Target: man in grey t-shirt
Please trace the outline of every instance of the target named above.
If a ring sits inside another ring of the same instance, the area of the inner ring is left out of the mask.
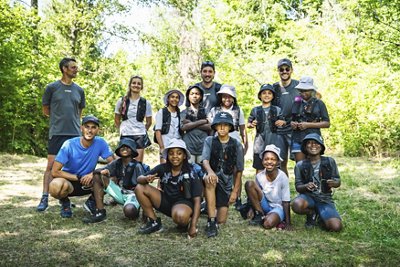
[[[82,110],[85,106],[85,95],[83,89],[71,80],[77,76],[78,68],[76,60],[72,58],[64,58],[59,62],[59,67],[62,74],[62,78],[52,83],[48,84],[42,98],[42,110],[44,115],[50,118],[49,129],[48,152],[47,158],[48,160],[46,169],[44,174],[43,185],[43,192],[41,200],[36,211],[45,211],[48,206],[48,198],[49,184],[52,179],[51,172],[55,157],[65,140],[75,137],[80,136],[80,119]]]
[[[204,90],[203,101],[202,105],[205,108],[206,114],[214,107],[216,106],[218,101],[217,94],[222,85],[218,83],[213,81],[215,76],[215,64],[210,61],[206,61],[201,64],[201,75],[202,81],[194,85],[199,87]]]

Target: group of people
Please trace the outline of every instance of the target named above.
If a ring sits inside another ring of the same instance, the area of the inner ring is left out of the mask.
[[[163,98],[165,106],[155,114],[154,136],[153,141],[159,145],[159,164],[152,168],[145,164],[144,151],[152,143],[147,133],[152,124],[152,108],[150,102],[142,96],[143,80],[140,76],[133,76],[129,79],[127,94],[116,101],[114,122],[120,133],[120,142],[113,153],[106,141],[97,135],[100,125],[99,119],[92,115],[84,116],[80,124],[82,110],[86,104],[84,90],[72,81],[79,71],[74,58],[63,58],[59,65],[62,76],[61,80],[48,84],[42,99],[43,113],[50,117],[50,125],[48,147],[48,161],[43,181],[43,193],[37,211],[46,211],[49,195],[59,200],[61,205],[61,216],[67,218],[73,216],[69,197],[89,195],[83,206],[91,215],[82,220],[86,223],[97,223],[107,219],[103,195],[109,194],[115,203],[122,204],[126,218],[137,219],[142,208],[145,221],[138,233],[149,234],[163,229],[161,220],[155,210],[171,217],[178,227],[187,231],[189,237],[195,237],[198,232],[198,223],[201,212],[206,213],[208,217],[205,231],[208,237],[218,236],[219,226],[227,221],[229,206],[232,204],[251,225],[262,225],[266,228],[290,229],[290,193],[287,163],[291,154],[296,161],[295,172],[295,184],[298,195],[292,202],[292,210],[299,214],[306,214],[306,227],[314,227],[319,223],[329,231],[341,231],[341,219],[332,200],[332,188],[340,187],[340,178],[335,161],[331,158],[322,156],[325,148],[320,129],[329,127],[329,117],[324,102],[317,97],[317,90],[311,77],[302,77],[299,82],[291,78],[293,70],[292,62],[286,58],[279,61],[277,67],[281,79],[276,84],[263,84],[258,93],[260,105],[253,108],[246,124],[244,113],[239,106],[235,86],[214,82],[215,66],[210,60],[201,64],[201,81],[188,88],[184,94],[176,89],[167,91]],[[244,168],[244,157],[248,148],[247,128],[255,128],[253,166],[256,171],[256,179],[245,183],[247,203],[241,204],[242,176]],[[96,170],[97,161],[100,156],[109,164]],[[185,103],[185,109],[179,109]]]

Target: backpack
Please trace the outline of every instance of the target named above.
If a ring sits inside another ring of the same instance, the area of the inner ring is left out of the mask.
[[[165,108],[162,108],[162,121],[161,134],[163,135],[168,133],[171,123],[171,113],[169,112],[167,107],[163,107]],[[181,131],[180,122],[180,111],[178,107],[177,109],[178,125],[179,129],[178,130],[181,136],[183,135],[183,132]],[[154,124],[153,130],[154,132],[153,141],[158,144],[158,142],[155,133],[155,126]]]
[[[258,123],[257,124],[256,128],[257,134],[260,134],[264,132],[265,128],[265,114],[264,110],[262,106],[257,106],[256,109],[256,118]],[[274,123],[279,119],[278,116],[278,110],[276,106],[271,105],[270,108],[268,115],[269,126],[272,133],[276,133],[277,131],[277,127]]]
[[[332,191],[331,189],[327,187],[323,181],[324,180],[331,179],[332,177],[332,170],[331,163],[328,157],[321,156],[321,159],[319,171],[319,176],[321,184],[321,191],[324,193],[331,193]],[[301,174],[303,183],[305,184],[313,181],[312,176],[313,178],[313,168],[311,163],[309,159],[305,159],[302,163]]]
[[[295,102],[292,107],[292,120],[298,122],[319,122],[321,119],[318,115],[314,113],[314,111],[315,107],[322,101],[316,98],[312,98],[310,103],[308,103],[304,104],[303,101],[299,102]]]
[[[137,184],[137,177],[133,177],[133,174],[137,164],[141,164],[142,167],[144,171],[144,173],[150,170],[149,166],[143,163],[139,162],[135,160],[131,161],[127,166],[124,173],[124,168],[122,162],[122,160],[118,160],[116,164],[116,176],[118,180],[122,180],[122,187],[125,189],[131,190],[135,188]]]
[[[217,136],[212,138],[211,147],[210,165],[214,172],[217,173],[222,169],[224,174],[231,175],[233,174],[234,168],[236,165],[236,160],[237,154],[236,143],[234,138],[230,138],[224,151],[222,144]]]
[[[145,116],[146,110],[146,99],[140,96],[137,109],[136,120],[140,122],[143,122]],[[128,115],[127,115],[130,103],[130,101],[129,97],[125,96],[124,96],[120,98],[122,102],[121,105],[121,109],[120,114],[121,112],[122,120],[124,121],[128,119]]]

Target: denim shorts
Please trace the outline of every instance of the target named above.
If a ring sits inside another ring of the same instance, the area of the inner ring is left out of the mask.
[[[284,213],[283,208],[277,207],[271,207],[268,202],[268,201],[264,195],[261,201],[260,202],[261,207],[263,210],[265,214],[275,213],[279,215],[281,221],[285,220],[284,219]]]
[[[132,204],[137,208],[135,209],[139,209],[140,205],[134,193],[130,193],[130,194],[123,193],[122,188],[120,187],[111,180],[110,180],[109,184],[105,190],[103,191],[106,193],[110,195],[117,203],[125,206],[128,204]]]
[[[339,214],[337,211],[334,203],[326,203],[318,201],[316,201],[311,197],[305,194],[301,194],[297,196],[297,198],[301,198],[307,201],[308,203],[308,208],[315,208],[315,209],[323,221],[326,221],[332,218],[336,218],[341,219]]]
[[[301,152],[301,143],[298,143],[293,141],[291,145],[291,152],[293,153],[297,153]]]

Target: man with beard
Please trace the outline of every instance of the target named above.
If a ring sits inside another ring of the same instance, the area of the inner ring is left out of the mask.
[[[113,159],[113,153],[104,139],[100,137],[96,136],[99,130],[99,119],[92,115],[88,115],[83,118],[81,128],[82,136],[73,138],[65,141],[55,159],[51,173],[54,178],[49,185],[49,191],[51,196],[60,200],[61,206],[61,217],[68,218],[72,217],[71,203],[68,196],[79,196],[92,194],[91,187],[92,186],[93,172],[95,170],[99,156],[106,159],[109,164]],[[85,209],[89,209],[93,215],[95,211],[95,206],[86,204],[94,202],[94,197],[91,195],[85,204]]]
[[[276,145],[280,148],[282,160],[280,168],[283,171],[288,175],[287,165],[290,151],[291,139],[292,130],[290,124],[292,116],[292,106],[295,101],[296,97],[299,97],[299,91],[294,87],[298,85],[299,81],[291,78],[293,71],[292,63],[288,58],[284,58],[279,60],[277,66],[280,78],[280,81],[273,84],[273,87],[275,91],[275,96],[272,104],[281,108],[282,115],[287,123],[283,126],[277,128],[278,140]]]
[[[206,61],[201,64],[201,75],[202,81],[194,85],[197,86],[201,88],[204,92],[203,99],[203,106],[205,109],[206,114],[214,107],[217,105],[218,100],[217,93],[221,87],[221,84],[218,83],[213,81],[215,76],[215,64],[210,61]]]

